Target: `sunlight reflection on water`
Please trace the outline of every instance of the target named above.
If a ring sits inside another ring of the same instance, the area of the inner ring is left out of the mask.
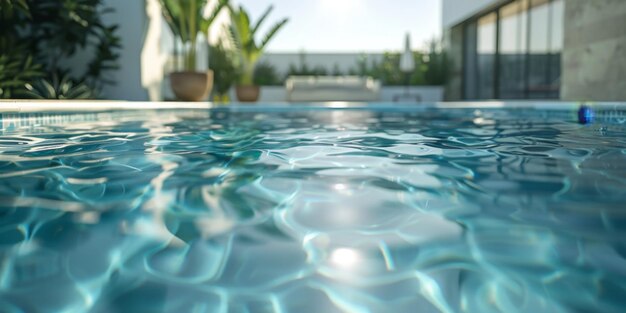
[[[273,112],[216,110],[138,111],[79,114],[2,114],[0,130],[0,312],[409,312],[419,308],[419,312],[620,312],[626,287],[626,244],[624,237],[626,190],[626,129],[613,125],[581,125],[562,117],[570,113],[496,109],[438,109],[408,111],[324,110]]]

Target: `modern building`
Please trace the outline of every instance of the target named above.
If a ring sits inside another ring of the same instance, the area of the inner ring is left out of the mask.
[[[446,99],[451,100],[528,99],[559,99],[579,101],[597,101],[626,100],[626,0],[443,0],[442,16],[444,40],[450,63],[450,75],[446,90]]]

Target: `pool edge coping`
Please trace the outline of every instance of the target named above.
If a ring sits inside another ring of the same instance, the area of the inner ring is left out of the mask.
[[[459,108],[472,109],[522,108],[548,110],[576,110],[585,104],[595,108],[626,110],[626,102],[583,102],[561,101],[484,101],[450,102],[404,103],[382,102],[322,102],[300,103],[274,102],[261,102],[250,104],[233,103],[229,104],[218,104],[210,102],[158,102],[136,101],[85,100],[0,100],[0,113],[64,112],[93,112],[123,110],[155,110],[164,109],[168,110],[177,109],[209,109],[246,110],[281,109],[371,109],[397,108],[408,109],[442,108],[451,109]]]

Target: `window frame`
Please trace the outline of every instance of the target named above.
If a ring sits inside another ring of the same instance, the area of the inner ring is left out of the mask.
[[[501,99],[500,88],[501,49],[500,45],[501,41],[501,16],[500,12],[502,8],[515,2],[525,0],[508,0],[499,3],[477,14],[461,23],[463,36],[462,49],[463,60],[462,61],[462,75],[461,94],[463,99],[468,100],[468,83],[466,78],[473,73],[468,73],[468,63],[466,59],[469,55],[473,59],[475,70],[472,76],[477,80],[479,75],[478,64],[478,47],[477,43],[473,45],[475,51],[469,51],[470,44],[467,41],[472,39],[477,40],[478,36],[474,38],[467,38],[468,28],[474,25],[478,25],[478,21],[482,18],[495,13],[496,19],[496,38],[493,75],[493,99]],[[522,93],[525,100],[530,99],[530,83],[531,57],[532,27],[533,23],[531,11],[535,0],[526,0],[528,2],[524,12],[526,15],[526,29],[520,32],[526,36],[521,68],[524,68],[523,79],[523,83],[524,89]],[[552,41],[554,36],[553,31],[553,27],[555,12],[554,3],[558,0],[545,0],[545,4],[540,5],[547,5],[548,12],[548,29],[546,29],[548,40],[547,66],[545,72],[545,81],[549,81],[553,75],[552,68],[553,56],[558,54],[550,48],[554,46]],[[472,92],[478,100],[487,100],[480,97],[481,93],[478,89]],[[554,97],[547,97],[544,99],[554,99]],[[479,88],[478,84],[473,85]]]

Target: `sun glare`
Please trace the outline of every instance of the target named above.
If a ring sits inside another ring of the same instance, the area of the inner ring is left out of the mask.
[[[344,268],[351,268],[358,264],[361,258],[359,254],[356,250],[345,248],[340,248],[333,251],[330,258],[331,262],[336,266]]]
[[[320,0],[323,9],[330,13],[348,13],[351,11],[358,9],[360,5],[363,5],[362,0]]]

